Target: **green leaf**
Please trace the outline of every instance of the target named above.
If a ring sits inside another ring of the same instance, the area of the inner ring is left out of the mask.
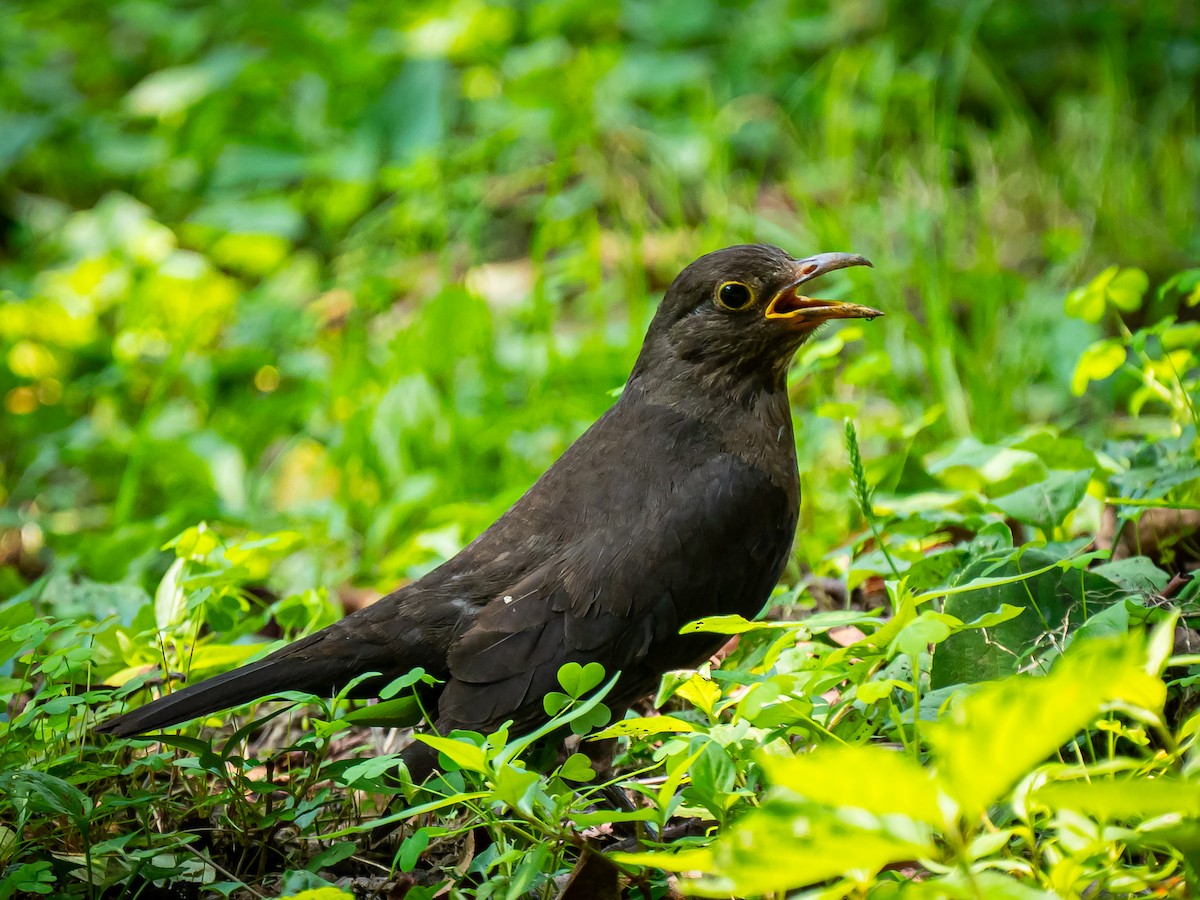
[[[411,872],[422,855],[428,847],[431,839],[430,828],[422,827],[404,840],[396,859],[397,866],[403,872]]]
[[[599,662],[590,662],[585,665],[573,662],[562,665],[559,670],[557,675],[559,683],[571,698],[579,698],[602,683],[604,679],[604,668]]]
[[[792,756],[761,752],[756,756],[770,784],[788,789],[809,800],[828,805],[860,808],[878,816],[893,814],[908,816],[932,824],[942,824],[944,819],[938,804],[939,787],[931,772],[900,752],[867,745],[826,745],[811,752]]]
[[[379,691],[378,696],[384,700],[390,699],[403,690],[421,681],[426,679],[426,671],[421,667],[415,667],[404,675],[397,678],[390,682]]]
[[[542,782],[539,774],[516,765],[505,764],[498,770],[493,788],[495,796],[514,809],[529,815],[535,815],[535,802]]]
[[[313,856],[306,865],[306,869],[311,872],[318,872],[322,869],[336,864],[352,856],[357,850],[356,844],[349,841],[341,841],[335,843],[330,847]],[[312,895],[316,891],[304,892]]]
[[[596,773],[591,764],[591,760],[583,753],[574,753],[560,766],[558,773],[561,778],[571,781],[586,782],[595,777]]]
[[[1147,778],[1143,777],[1049,782],[1039,787],[1032,793],[1032,800],[1053,810],[1069,809],[1083,812],[1103,820],[1143,820],[1163,815],[1175,814],[1192,818],[1200,816],[1200,783],[1173,778]]]
[[[1045,530],[1061,525],[1068,514],[1078,507],[1086,492],[1091,475],[1090,471],[1050,471],[1043,480],[1003,496],[991,500],[990,504],[1015,520],[1040,527]]]
[[[423,715],[420,703],[412,695],[386,700],[346,712],[341,718],[343,722],[365,727],[411,727],[421,720]]]
[[[1131,593],[1153,593],[1164,590],[1171,577],[1146,556],[1134,556],[1098,566],[1093,570],[1094,574],[1104,577],[1123,587]]]
[[[155,622],[160,632],[170,632],[185,621],[187,613],[187,596],[181,585],[186,560],[180,557],[173,562],[162,578],[155,592],[154,602]]]
[[[1066,315],[1096,324],[1103,318],[1105,307],[1103,295],[1095,291],[1090,291],[1086,288],[1078,288],[1071,291],[1065,299],[1064,308]]]
[[[689,733],[698,731],[696,726],[689,722],[672,716],[661,715],[655,716],[624,719],[591,736],[592,740],[620,737],[633,737],[642,738],[657,734],[672,733]]]
[[[482,748],[464,739],[458,739],[434,735],[418,734],[414,738],[425,743],[450,760],[460,768],[480,773],[487,773],[485,753]]]
[[[691,703],[712,719],[715,715],[715,706],[720,699],[722,692],[720,686],[711,679],[699,673],[695,673],[676,689],[676,695]]]
[[[603,728],[612,718],[610,709],[604,703],[599,703],[586,713],[577,717],[570,723],[573,733],[579,736],[585,735],[598,728]]]
[[[877,702],[891,695],[892,691],[896,689],[908,689],[912,686],[896,679],[884,679],[871,681],[858,685],[855,689],[855,697],[864,703],[869,704]]]
[[[929,473],[936,476],[950,486],[966,491],[978,491],[990,485],[999,484],[1031,472],[1040,472],[1044,467],[1036,455],[1028,451],[984,444],[972,437],[963,439],[947,450],[942,450],[930,455],[926,460],[926,467]]]
[[[931,644],[938,644],[946,640],[963,623],[958,618],[929,610],[924,610],[912,621],[902,627],[890,644],[890,651],[913,655],[921,653]]]
[[[1123,268],[1107,284],[1105,290],[1105,297],[1108,302],[1125,312],[1132,312],[1138,310],[1141,306],[1143,297],[1149,285],[1149,279],[1145,272],[1136,268]]]
[[[687,884],[687,892],[711,897],[748,896],[781,892],[842,875],[849,870],[873,875],[890,862],[929,855],[935,851],[927,830],[914,823],[904,828],[904,820],[897,821],[898,833],[863,821],[860,815],[846,820],[835,814],[816,813],[811,805],[775,796],[745,817],[706,848],[670,853],[612,853],[616,863],[648,866],[669,871],[704,873],[705,878]]]
[[[739,615],[720,615],[702,618],[685,624],[680,630],[680,634],[705,633],[712,633],[732,635],[758,630],[781,627],[782,623],[752,622]]]
[[[399,754],[388,754],[383,756],[371,757],[354,763],[346,768],[341,775],[342,782],[348,786],[354,787],[361,782],[371,782],[388,773],[397,769],[399,765]]]
[[[1067,296],[1064,307],[1067,314],[1093,323],[1101,321],[1108,303],[1125,312],[1132,312],[1140,308],[1149,280],[1142,270],[1134,268],[1121,269],[1117,266],[1110,266],[1094,278],[1087,286],[1073,291]]]
[[[1091,571],[1062,570],[1061,564],[1065,558],[1063,550],[1032,548],[1018,554],[1015,550],[1001,555],[985,553],[967,561],[958,576],[959,586],[978,585],[975,589],[946,596],[944,611],[979,627],[960,630],[937,647],[932,661],[931,686],[935,689],[961,683],[973,683],[1002,677],[1017,672],[1039,646],[1048,645],[1044,635],[1078,627],[1086,618],[1123,599],[1127,592],[1116,583]],[[999,608],[1006,618],[985,626],[981,623]],[[1011,613],[1016,609],[1024,610],[1019,616]],[[1015,582],[1024,573],[1035,573]]]
[[[926,736],[934,752],[939,781],[971,817],[979,814],[1006,793],[1011,787],[1088,724],[1110,703],[1118,700],[1150,710],[1160,709],[1165,699],[1165,684],[1146,672],[1146,642],[1139,636],[1132,635],[1120,640],[1075,641],[1048,676],[1014,676],[984,686],[954,704],[944,719],[926,726]]]
[[[1126,361],[1127,351],[1124,345],[1115,339],[1096,341],[1087,347],[1080,356],[1071,379],[1071,391],[1076,396],[1082,396],[1091,381],[1101,381],[1113,375]]]
[[[990,628],[1015,619],[1026,611],[1023,607],[1002,603],[998,609],[990,613],[986,613],[963,625],[961,629],[969,629]]]

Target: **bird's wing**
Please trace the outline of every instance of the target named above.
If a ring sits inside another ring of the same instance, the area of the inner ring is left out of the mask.
[[[719,612],[757,613],[778,578],[794,533],[795,513],[785,492],[759,471],[731,455],[717,454],[701,465],[660,484],[655,493],[619,517],[596,517],[600,524],[488,602],[470,626],[450,647],[450,678],[438,704],[442,725],[487,730],[510,718],[523,728],[541,719],[541,697],[557,687],[557,670],[567,662],[601,661],[610,674],[622,669],[622,695],[647,691],[654,685],[645,683],[667,669],[694,664],[712,640],[690,640],[677,632],[687,621]]]

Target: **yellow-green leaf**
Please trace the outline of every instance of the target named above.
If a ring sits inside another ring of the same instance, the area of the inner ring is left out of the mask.
[[[485,756],[484,751],[480,747],[462,740],[434,735],[418,734],[415,738],[430,746],[449,759],[461,768],[481,773],[486,773]]]
[[[689,722],[670,716],[661,715],[626,719],[616,723],[590,736],[591,740],[619,737],[636,737],[641,738],[655,734],[696,732],[696,726]]]
[[[1119,341],[1109,339],[1095,342],[1085,349],[1078,360],[1071,381],[1071,391],[1076,396],[1082,396],[1090,382],[1106,379],[1116,372],[1126,360],[1126,349]]]
[[[875,815],[900,814],[934,824],[944,821],[938,802],[939,787],[932,773],[909,757],[895,751],[873,746],[839,746],[827,745],[812,752],[794,756],[760,753],[758,759],[770,784],[787,789],[809,800],[829,805],[861,808]]]
[[[1185,781],[1173,778],[1122,778],[1087,781],[1082,780],[1051,782],[1035,790],[1031,799],[1053,810],[1062,809],[1078,810],[1105,820],[1142,820],[1173,813],[1189,817],[1200,817],[1200,783]]]
[[[1119,701],[1150,710],[1160,710],[1165,698],[1164,682],[1146,671],[1147,649],[1141,635],[1129,635],[1113,640],[1077,640],[1047,676],[1016,676],[986,685],[959,701],[941,721],[926,726],[926,734],[937,759],[936,770],[943,787],[970,815],[977,815],[1006,794],[1012,786],[1095,718],[1108,703]]]

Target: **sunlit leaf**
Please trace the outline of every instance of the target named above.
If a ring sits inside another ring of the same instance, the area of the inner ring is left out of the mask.
[[[876,815],[907,815],[934,825],[944,821],[938,801],[939,787],[930,771],[903,753],[878,747],[858,745],[827,746],[792,756],[763,752],[757,758],[770,784],[787,789],[809,800],[828,805],[860,808]]]
[[[1032,800],[1051,809],[1074,809],[1105,820],[1143,820],[1169,814],[1191,817],[1200,816],[1200,783],[1173,778],[1126,778],[1095,778],[1091,780],[1054,781],[1036,788],[1031,795]]]
[[[1015,676],[991,683],[959,700],[942,720],[926,726],[926,736],[934,751],[939,781],[970,815],[976,815],[1001,798],[1012,786],[1100,714],[1108,703],[1120,701],[1151,710],[1160,709],[1166,695],[1163,682],[1145,671],[1145,642],[1134,635],[1120,640],[1076,641],[1047,676]]]
[[[635,737],[642,738],[657,734],[672,733],[691,733],[697,730],[696,726],[689,722],[672,716],[661,715],[626,719],[613,724],[591,736],[591,739],[596,740],[618,737]]]
[[[705,878],[688,884],[688,893],[717,897],[758,895],[801,887],[852,871],[873,874],[890,862],[921,857],[934,851],[927,832],[913,823],[900,826],[899,832],[858,820],[852,823],[835,815],[814,814],[811,805],[776,799],[753,811],[706,848],[672,853],[611,854],[617,863],[644,865],[671,871],[704,873]]]
[[[416,734],[415,738],[425,743],[449,759],[459,767],[484,774],[487,770],[485,753],[482,748],[465,740],[426,734]]]
[[[186,563],[185,558],[181,557],[175,560],[164,575],[156,590],[154,599],[155,621],[160,631],[167,632],[181,624],[186,618],[188,606],[186,593],[180,585]]]
[[[1080,356],[1071,379],[1071,391],[1076,396],[1082,396],[1091,381],[1101,381],[1111,376],[1126,362],[1127,350],[1120,342],[1111,339],[1097,342],[1087,347]]]

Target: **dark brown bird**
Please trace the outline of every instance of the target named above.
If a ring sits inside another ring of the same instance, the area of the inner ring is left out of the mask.
[[[512,719],[517,732],[544,722],[542,697],[557,686],[556,674],[564,663],[597,661],[621,677],[609,703],[627,704],[651,691],[664,671],[697,665],[715,651],[724,638],[707,634],[679,635],[680,626],[703,616],[737,613],[750,618],[760,611],[783,570],[794,537],[799,503],[798,469],[786,385],[786,370],[797,348],[828,319],[882,316],[872,308],[802,296],[800,285],[833,269],[871,264],[861,256],[831,252],[796,261],[772,245],[742,245],[707,254],[685,268],[666,291],[620,400],[577,440],[508,512],[451,560],[372,605],[246,666],[189,686],[100,725],[97,730],[125,737],[167,727],[285,689],[330,695],[364,672],[379,672],[376,688],[419,666],[445,683],[435,695],[438,730],[464,728],[487,732]],[[428,772],[428,751],[417,750],[408,758],[415,778]]]

